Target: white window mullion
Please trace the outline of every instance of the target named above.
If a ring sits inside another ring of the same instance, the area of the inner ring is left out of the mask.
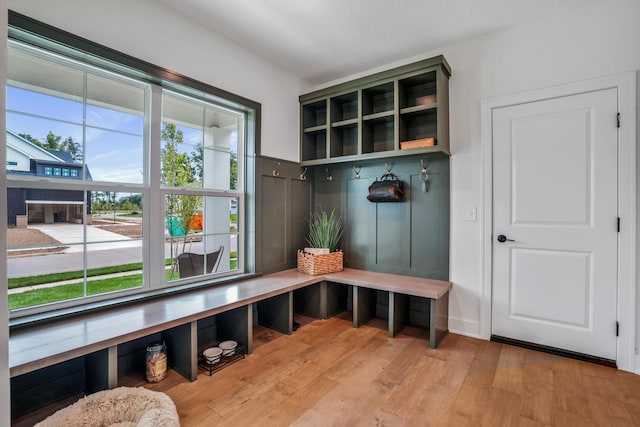
[[[154,84],[151,88],[150,104],[148,113],[149,121],[146,131],[149,137],[145,139],[148,145],[147,169],[149,172],[145,178],[148,189],[148,200],[144,200],[143,214],[145,227],[144,232],[143,255],[144,277],[148,280],[145,284],[152,289],[164,287],[165,281],[164,270],[165,248],[164,223],[164,197],[159,186],[161,174],[160,166],[161,152],[162,106],[162,89]]]

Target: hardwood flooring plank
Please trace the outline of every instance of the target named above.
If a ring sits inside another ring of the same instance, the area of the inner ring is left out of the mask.
[[[554,406],[554,396],[552,391],[544,387],[542,388],[526,388],[523,394],[521,404],[521,415],[524,417],[543,424],[546,425],[550,425],[552,421],[552,414]]]
[[[369,427],[373,426],[396,427],[403,427],[407,425],[406,420],[400,417],[394,415],[382,409],[378,409],[357,419],[357,421],[350,426],[357,427]]]
[[[142,386],[167,393],[175,402],[183,427],[254,426],[350,427],[355,426],[425,427],[432,426],[520,426],[525,427],[558,426],[640,426],[640,376],[610,368],[502,344],[449,334],[437,349],[430,349],[422,328],[408,326],[395,338],[388,338],[385,319],[374,319],[359,328],[353,328],[350,313],[346,312],[339,317],[310,321],[289,336],[260,327],[254,328],[255,352],[209,376],[201,369],[196,382],[189,382],[171,369],[163,382],[147,384],[142,373],[119,378],[119,385]],[[29,416],[28,421],[42,419],[58,408],[53,405]],[[30,425],[25,417],[14,421],[14,426]]]
[[[313,406],[320,400],[332,392],[340,384],[335,381],[324,376],[320,376],[290,397],[285,407],[275,409],[268,414],[265,414],[265,420],[268,425],[273,426],[287,426],[293,423],[307,412],[308,408]]]
[[[482,426],[490,427],[497,426],[517,426],[521,418],[520,409],[522,397],[520,394],[511,392],[494,387],[489,387],[486,406],[483,411]],[[491,402],[500,402],[500,405],[491,404]]]
[[[419,375],[407,375],[388,399],[381,404],[382,409],[405,419],[409,419],[422,399],[423,395],[432,384],[437,373],[446,362],[424,355],[412,369],[422,373]]]
[[[409,426],[439,426],[442,418],[444,419],[455,399],[458,389],[457,387],[448,386],[433,382],[428,387],[422,394],[419,402],[415,407],[411,414],[406,417]]]

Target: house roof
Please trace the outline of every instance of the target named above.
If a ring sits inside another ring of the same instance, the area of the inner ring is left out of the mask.
[[[48,165],[52,165],[82,167],[82,163],[75,161],[71,153],[57,150],[48,150],[43,148],[12,131],[7,129],[7,147],[25,157],[28,157],[31,162],[38,163],[44,163]],[[8,169],[6,173],[14,175],[31,176],[36,176],[36,167],[29,166],[29,170],[20,170]],[[88,166],[85,165],[85,175],[88,180],[92,179]]]

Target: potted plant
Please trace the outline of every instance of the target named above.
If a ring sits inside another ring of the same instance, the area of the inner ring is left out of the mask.
[[[312,275],[324,274],[343,270],[343,255],[342,251],[337,250],[338,243],[342,235],[342,228],[341,217],[335,213],[335,208],[328,212],[323,209],[320,209],[311,215],[309,234],[306,240],[310,247],[304,249],[304,251],[298,251],[298,271]]]

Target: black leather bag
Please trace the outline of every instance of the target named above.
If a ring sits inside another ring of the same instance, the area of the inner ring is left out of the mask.
[[[372,202],[401,202],[403,198],[403,185],[402,181],[398,180],[396,176],[392,174],[385,174],[380,179],[372,183],[368,188],[369,192],[367,199]]]

